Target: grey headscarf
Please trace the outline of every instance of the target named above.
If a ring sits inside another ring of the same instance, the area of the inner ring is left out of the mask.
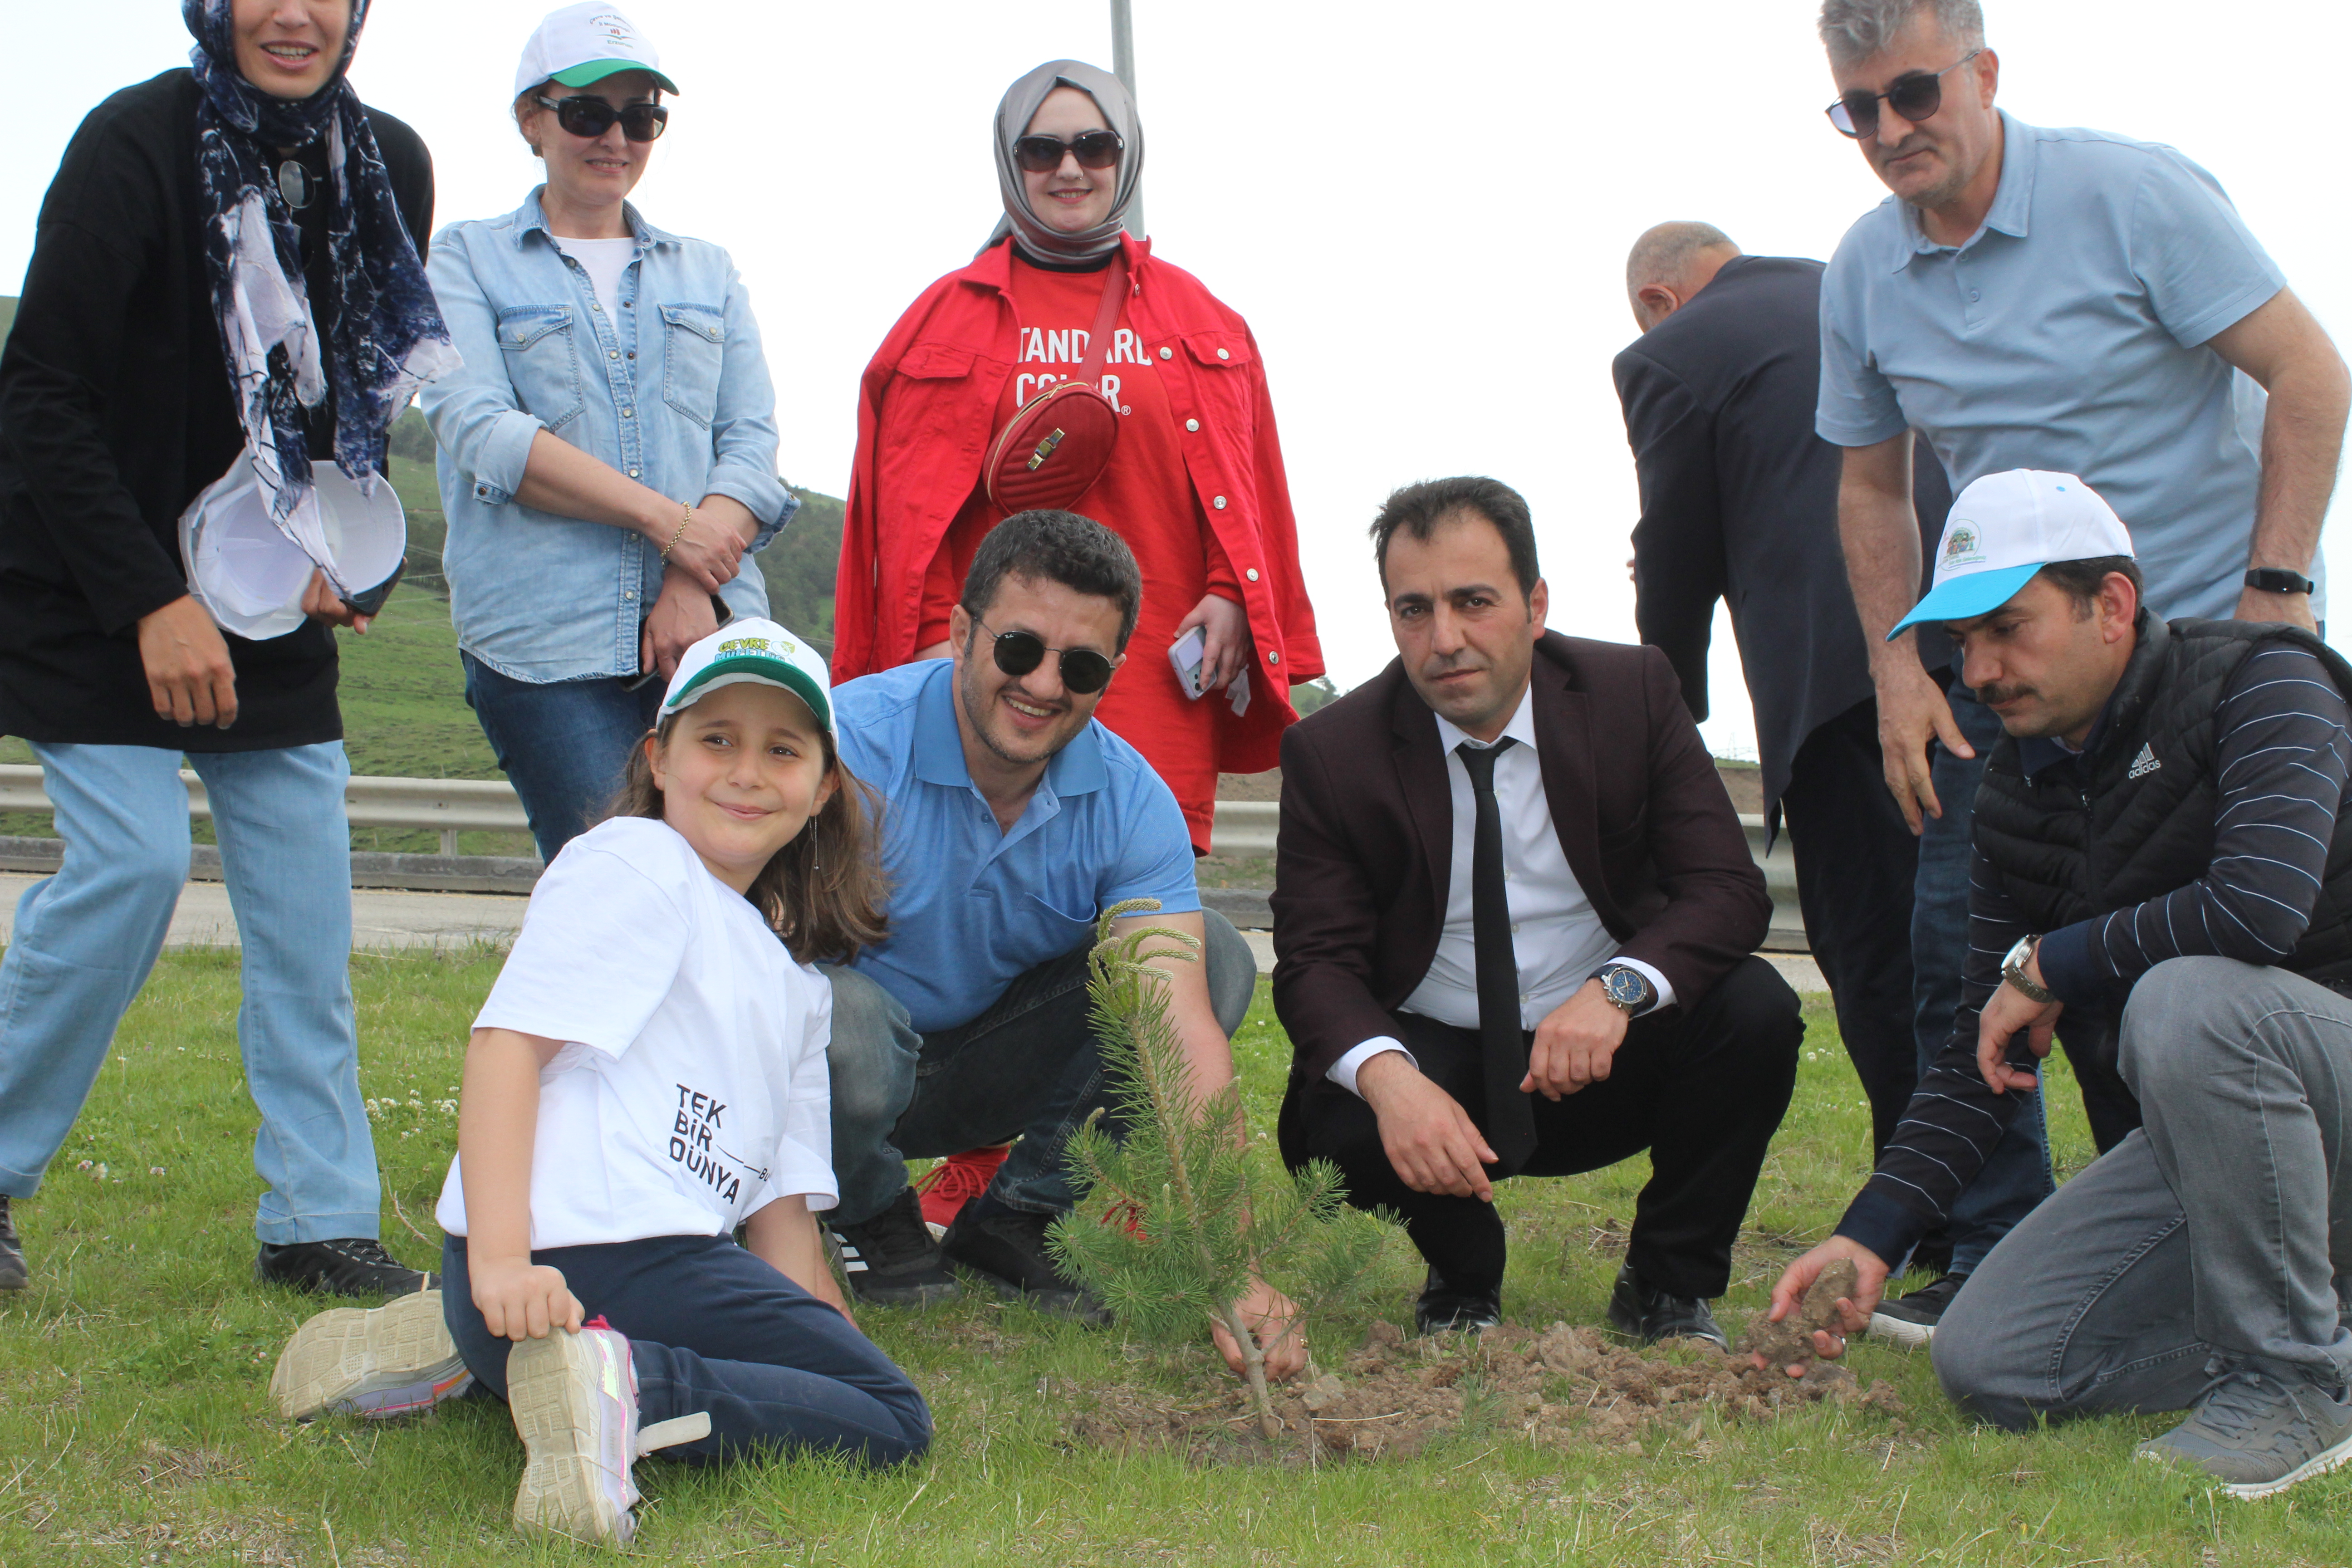
[[[1130,95],[1114,75],[1077,60],[1057,59],[1040,66],[1014,82],[1001,100],[995,121],[994,147],[1004,214],[982,250],[1011,235],[1022,251],[1044,261],[1081,260],[1107,255],[1116,247],[1124,219],[1138,189],[1143,161],[1143,136]],[[1073,235],[1051,228],[1032,210],[1012,148],[1049,93],[1065,84],[1087,93],[1124,142],[1111,208],[1104,223]]]

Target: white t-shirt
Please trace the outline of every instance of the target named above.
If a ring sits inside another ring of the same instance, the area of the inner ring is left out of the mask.
[[[830,981],[793,956],[748,900],[712,876],[682,837],[659,820],[622,816],[572,840],[540,879],[511,953],[473,1026],[500,1027],[568,1042],[542,1071],[530,1198],[532,1249],[726,1233],[772,1200],[802,1194],[815,1211],[834,1206],[826,1057],[832,999]],[[436,1215],[449,1235],[467,1234],[460,1167],[453,1158]]]
[[[620,319],[619,289],[622,278],[636,253],[636,240],[632,237],[595,239],[569,238],[550,236],[562,251],[577,260],[587,273],[606,316],[617,331]]]

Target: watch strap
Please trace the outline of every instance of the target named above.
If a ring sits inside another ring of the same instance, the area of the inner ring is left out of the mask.
[[[2001,971],[2004,981],[2030,1000],[2045,1005],[2057,1000],[2056,995],[2045,987],[2034,983],[2027,973],[2026,963],[2039,945],[2039,938],[2030,936],[2021,941],[2017,947],[2026,950],[2021,957],[2015,948],[2004,959]]]
[[[2285,568],[2254,568],[2247,571],[2244,577],[2245,585],[2257,591],[2277,594],[2313,594],[2317,588],[2314,580],[2299,573]]]

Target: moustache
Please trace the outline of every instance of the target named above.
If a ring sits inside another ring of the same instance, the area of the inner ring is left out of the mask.
[[[1976,689],[1979,701],[1988,706],[2003,704],[2034,694],[2032,688],[2022,686],[2004,686],[1995,683]]]

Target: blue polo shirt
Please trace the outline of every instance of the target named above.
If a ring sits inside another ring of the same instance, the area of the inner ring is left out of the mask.
[[[2263,393],[2207,346],[2211,338],[2278,294],[2285,281],[2209,173],[2170,148],[2090,130],[2034,128],[2004,112],[2003,169],[1983,227],[1958,247],[1928,240],[1912,206],[1891,196],[1849,229],[1823,276],[1818,434],[1840,447],[1874,446],[1916,426],[1934,444],[1956,491],[1984,474],[2021,468],[2077,473],[2109,502],[2132,533],[2152,611],[2161,618],[2231,616],[2242,587],[2259,487]]]
[[[1130,898],[1157,898],[1164,913],[1200,910],[1189,830],[1170,789],[1134,748],[1093,721],[1048,763],[1037,789],[1010,832],[1003,832],[968,773],[956,719],[952,661],[929,658],[834,688],[838,748],[849,770],[886,796],[881,858],[889,880],[890,940],[862,953],[855,964],[905,1005],[916,1030],[929,1033],[965,1023],[990,1007],[1018,975],[1083,943],[1101,909]]]

